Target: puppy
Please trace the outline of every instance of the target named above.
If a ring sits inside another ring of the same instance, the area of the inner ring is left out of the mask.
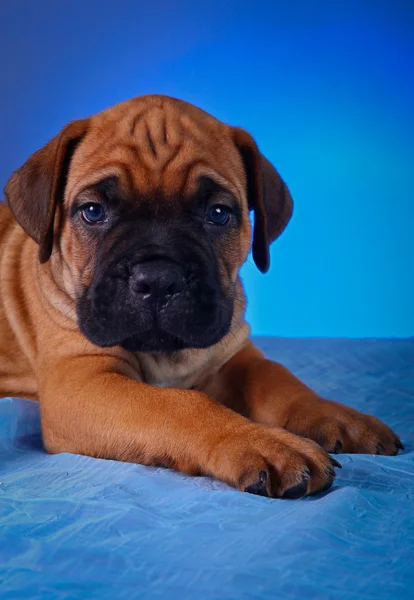
[[[39,400],[44,444],[50,453],[71,452],[97,457],[170,467],[182,472],[214,476],[241,490],[266,496],[294,498],[326,490],[332,483],[338,463],[327,453],[346,452],[396,454],[402,445],[398,437],[379,420],[318,396],[282,366],[268,360],[249,340],[250,330],[244,318],[245,299],[239,273],[252,245],[253,259],[262,273],[269,269],[269,244],[281,234],[292,214],[292,199],[284,182],[247,132],[224,124],[194,106],[172,98],[153,95],[126,101],[90,118],[70,123],[12,175],[4,190],[8,206],[0,205],[0,393]],[[254,211],[254,229],[252,233],[249,212]]]

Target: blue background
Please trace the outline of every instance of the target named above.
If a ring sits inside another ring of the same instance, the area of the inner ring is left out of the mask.
[[[408,0],[331,2],[326,0],[281,2],[216,1],[212,2],[64,1],[1,2],[0,13],[0,186],[4,185],[11,172],[70,120],[89,115],[126,98],[147,93],[165,93],[193,102],[223,120],[248,129],[285,178],[296,201],[296,211],[289,227],[272,249],[272,269],[266,277],[257,272],[250,259],[243,271],[250,302],[249,317],[255,334],[295,336],[401,336],[414,335],[414,3]]]

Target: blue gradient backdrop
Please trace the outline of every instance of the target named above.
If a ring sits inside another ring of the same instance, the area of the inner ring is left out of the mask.
[[[400,0],[256,2],[231,1],[191,2],[73,0],[1,2],[0,11],[0,184],[4,186],[9,174],[71,119],[86,116],[131,96],[155,92],[176,96],[194,103],[227,122],[247,128],[289,184],[296,203],[295,215],[284,235],[272,247],[272,271],[263,277],[249,261],[242,272],[249,296],[249,317],[255,334],[298,336],[413,336],[414,332],[414,2]]]

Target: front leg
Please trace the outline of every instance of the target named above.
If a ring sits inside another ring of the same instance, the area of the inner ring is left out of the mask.
[[[403,446],[398,436],[389,428],[379,420],[372,416],[366,415],[339,403],[323,399],[298,379],[287,369],[281,365],[265,358],[262,352],[250,342],[227,363],[220,373],[221,385],[229,391],[224,401],[256,422],[281,427],[297,435],[312,439],[322,446],[328,452],[362,453],[395,455]]]
[[[216,477],[242,490],[262,495],[293,498],[324,490],[332,484],[336,462],[316,444],[280,429],[255,424],[198,391],[156,388],[136,380],[137,374],[126,361],[111,357],[93,355],[48,360],[40,370],[40,396],[42,431],[45,447],[50,452],[72,452],[91,456],[152,465],[167,466],[189,474],[204,474]]]

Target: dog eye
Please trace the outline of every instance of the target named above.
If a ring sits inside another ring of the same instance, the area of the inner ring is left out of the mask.
[[[222,226],[228,223],[230,219],[231,213],[231,209],[224,205],[217,204],[210,207],[208,210],[206,217],[206,221],[212,224]]]
[[[104,209],[100,204],[96,203],[90,203],[83,206],[81,210],[81,215],[84,221],[89,224],[96,224],[104,221],[105,217],[105,213]]]

